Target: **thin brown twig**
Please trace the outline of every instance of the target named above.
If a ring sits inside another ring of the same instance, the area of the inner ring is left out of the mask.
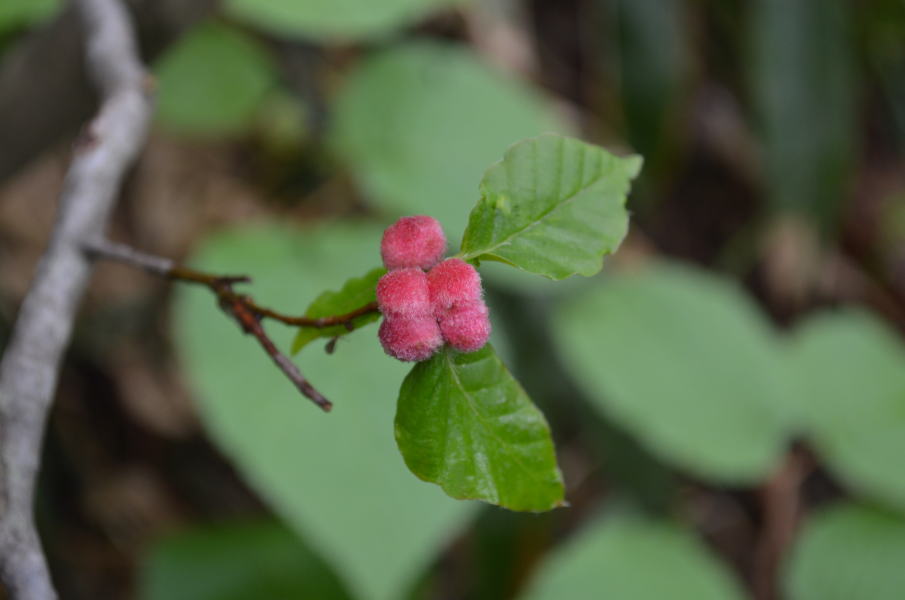
[[[780,596],[777,586],[777,575],[781,561],[794,538],[800,517],[801,507],[801,486],[808,473],[813,467],[812,458],[799,448],[793,448],[788,453],[781,467],[759,490],[759,498],[763,511],[763,521],[762,532],[755,551],[754,578],[754,597],[758,600],[774,600]]]
[[[249,295],[236,292],[233,286],[239,283],[250,283],[250,277],[242,275],[217,275],[182,266],[169,259],[148,254],[127,246],[104,239],[96,239],[87,244],[86,249],[95,257],[104,258],[140,268],[170,280],[201,285],[208,288],[216,295],[220,307],[239,324],[243,332],[253,336],[278,367],[302,393],[325,411],[329,411],[333,405],[310,382],[290,359],[280,352],[261,325],[262,319],[269,318],[291,326],[321,328],[344,326],[351,329],[356,318],[379,311],[375,301],[348,313],[323,317],[289,316],[259,305]]]

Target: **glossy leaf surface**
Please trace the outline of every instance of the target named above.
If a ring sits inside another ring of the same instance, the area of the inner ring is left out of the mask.
[[[404,381],[400,392],[396,418],[396,436],[398,445],[410,469],[421,478],[438,484],[450,495],[456,498],[478,499],[514,510],[545,511],[563,504],[563,481],[557,465],[549,428],[543,416],[489,345],[476,352],[464,355],[447,349],[414,367]]]

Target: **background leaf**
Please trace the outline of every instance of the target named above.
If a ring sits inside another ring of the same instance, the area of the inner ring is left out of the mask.
[[[473,53],[459,46],[418,41],[393,48],[368,59],[350,74],[336,102],[332,141],[337,153],[348,163],[357,179],[380,207],[393,214],[428,214],[439,219],[451,241],[459,239],[478,194],[478,184],[484,171],[516,140],[559,128],[539,94],[482,64]]]
[[[489,344],[477,352],[462,354],[446,349],[429,360],[416,364],[405,380],[400,391],[396,419],[396,440],[408,466],[419,477],[438,484],[452,497],[479,499],[514,510],[544,511],[562,505],[564,491],[548,426],[543,416],[496,355]]]
[[[47,20],[59,12],[61,5],[60,0],[4,0],[0,5],[0,35],[19,28],[29,26]]]
[[[853,76],[852,20],[848,2],[844,0],[802,0],[790,3],[784,0],[759,0],[755,3],[751,23],[754,50],[751,86],[754,101],[760,118],[768,191],[775,208],[806,212],[827,224],[833,223],[838,214],[845,183],[850,172],[855,141],[855,122]]]
[[[270,57],[265,50],[254,41],[231,27],[215,23],[209,23],[195,28],[166,53],[156,64],[155,72],[158,79],[157,116],[166,127],[183,134],[205,136],[234,134],[242,132],[252,122],[256,111],[268,91],[274,86],[275,72]]]
[[[788,600],[849,600],[856,599],[885,600],[899,600],[905,586],[905,521],[899,516],[851,504],[842,504],[812,516],[807,522],[794,548],[787,567],[785,587]]]
[[[466,259],[495,260],[554,279],[562,279],[577,273],[588,276],[597,273],[602,266],[602,257],[618,247],[627,232],[628,218],[625,203],[630,181],[640,171],[641,158],[619,158],[598,147],[572,139],[554,135],[545,135],[537,138],[520,142],[509,149],[502,160],[488,170],[481,182],[481,198],[471,214],[462,242],[462,252]]]
[[[633,148],[645,156],[648,163],[660,153],[671,139],[668,123],[670,117],[674,117],[682,106],[681,92],[686,79],[691,72],[689,65],[688,38],[685,25],[685,5],[679,0],[616,0],[609,3],[611,28],[607,33],[608,49],[614,56],[618,68],[621,102],[626,121],[628,136]]]
[[[426,15],[432,10],[455,4],[461,4],[463,0],[343,0],[305,0],[301,3],[297,0],[226,0],[226,7],[231,14],[274,33],[286,36],[317,39],[340,38],[347,40],[374,37],[389,32]]]
[[[327,565],[292,532],[276,522],[234,523],[193,529],[169,536],[154,545],[141,573],[140,596],[145,600],[259,600],[263,598],[316,598],[320,600],[350,600],[340,581]]]
[[[523,600],[587,600],[607,598],[633,600],[740,600],[743,596],[734,580],[718,562],[690,533],[671,524],[626,517],[611,517],[589,524],[572,540],[567,541],[540,569]]]
[[[403,596],[407,587],[448,539],[472,515],[473,505],[448,499],[439,489],[423,484],[408,472],[393,442],[393,405],[407,367],[383,354],[375,335],[356,335],[343,340],[335,356],[316,351],[307,352],[298,360],[301,368],[335,405],[331,414],[323,414],[295,390],[249,337],[244,336],[219,310],[207,290],[179,288],[175,306],[175,332],[203,420],[212,437],[278,513],[334,566],[359,600],[395,600]],[[306,304],[323,289],[339,287],[348,273],[360,273],[371,267],[378,256],[381,227],[333,225],[310,231],[265,227],[220,234],[209,239],[190,263],[213,271],[248,273],[254,277],[254,296],[260,303],[291,311]],[[269,322],[265,325],[282,348],[288,348],[292,330]]]
[[[798,329],[793,350],[800,379],[802,415],[808,437],[832,471],[857,490],[905,510],[905,474],[903,467],[905,448],[905,348],[896,335],[877,319],[863,312],[846,311],[812,318]]]
[[[345,314],[357,309],[376,300],[376,286],[378,281],[387,270],[383,268],[375,268],[362,277],[352,278],[346,281],[338,291],[325,291],[313,301],[303,315],[314,318]],[[376,312],[358,317],[351,322],[352,330],[345,326],[339,326],[319,329],[315,328],[299,328],[292,345],[292,352],[297,353],[314,339],[340,337],[379,319],[381,315]]]
[[[743,293],[728,282],[689,268],[664,265],[633,274],[616,276],[556,310],[554,333],[566,364],[598,408],[665,460],[706,478],[729,483],[751,483],[768,475],[785,449],[791,417],[783,412],[790,399],[790,385],[782,361],[782,349],[768,325]]]

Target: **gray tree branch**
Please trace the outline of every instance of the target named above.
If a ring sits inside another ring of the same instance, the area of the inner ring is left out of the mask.
[[[101,93],[102,105],[79,142],[61,194],[57,219],[49,244],[21,307],[0,365],[0,576],[13,600],[44,600],[56,597],[33,521],[33,499],[45,423],[57,383],[61,359],[70,337],[76,312],[93,267],[83,250],[84,241],[101,235],[110,214],[124,174],[143,144],[151,111],[146,74],[139,60],[134,36],[127,13],[119,0],[71,0],[83,23],[88,70]]]

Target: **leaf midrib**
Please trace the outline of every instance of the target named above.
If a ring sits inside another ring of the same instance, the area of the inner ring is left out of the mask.
[[[482,424],[489,437],[493,438],[499,442],[501,446],[508,448],[512,447],[512,444],[506,443],[498,436],[497,436],[489,426],[488,422],[478,410],[476,404],[467,390],[465,389],[451,360],[450,353],[446,352],[444,357],[448,367],[451,371],[454,382],[465,398],[468,405],[477,418]],[[520,459],[517,454],[510,451],[509,453],[512,457],[513,462],[517,465],[533,480],[541,482],[545,480],[538,478]]]

